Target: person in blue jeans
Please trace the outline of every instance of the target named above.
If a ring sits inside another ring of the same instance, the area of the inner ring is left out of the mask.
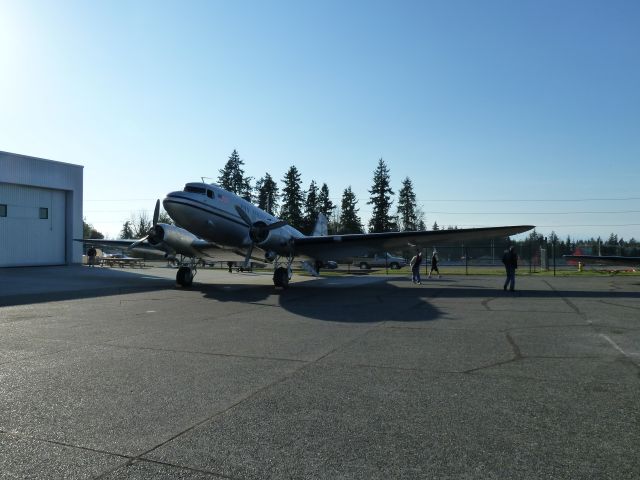
[[[513,246],[512,246],[503,254],[502,261],[505,266],[506,272],[506,280],[503,289],[506,291],[509,286],[510,291],[515,291],[515,272],[517,268],[517,255]]]

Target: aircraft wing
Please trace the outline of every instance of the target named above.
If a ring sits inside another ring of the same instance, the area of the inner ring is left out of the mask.
[[[475,239],[505,237],[525,232],[535,227],[530,225],[522,225],[518,226],[510,226],[464,229],[428,231],[391,232],[379,233],[335,235],[296,238],[294,242],[295,252],[319,260],[329,260],[391,250],[437,246],[449,243]]]
[[[102,239],[74,239],[75,241],[82,242],[86,245],[91,245],[97,247],[104,247],[117,248],[136,253],[144,253],[153,254],[166,257],[173,257],[177,254],[181,254],[189,256],[194,256],[198,258],[219,261],[223,261],[244,262],[246,255],[245,251],[241,249],[226,249],[214,243],[203,240],[198,238],[190,239],[189,244],[172,246],[164,242],[154,245],[145,240],[141,241],[137,239],[116,239],[112,240]],[[251,256],[254,261],[264,261],[263,257]],[[261,249],[255,251],[264,253]]]
[[[119,248],[141,253],[148,253],[160,255],[164,255],[170,253],[165,249],[155,247],[145,240],[137,244],[135,247],[131,248],[135,243],[140,241],[137,239],[74,239],[75,241],[82,242],[86,245],[90,245],[96,247]]]
[[[609,256],[587,255],[562,255],[567,260],[571,260],[583,262],[610,265],[614,264],[617,265],[624,265],[628,266],[635,265],[640,265],[640,257],[622,256]]]

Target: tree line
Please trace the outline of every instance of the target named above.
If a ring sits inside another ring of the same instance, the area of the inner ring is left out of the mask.
[[[310,234],[320,213],[324,214],[329,221],[329,233],[349,234],[366,232],[359,213],[358,200],[350,185],[343,190],[340,205],[335,205],[331,199],[329,188],[326,183],[319,184],[315,179],[311,181],[307,189],[303,188],[300,170],[294,165],[289,168],[282,179],[282,189],[278,185],[271,173],[267,172],[252,185],[254,179],[245,174],[243,161],[235,148],[223,168],[219,170],[218,183],[221,187],[255,204],[260,208],[282,219],[303,233]],[[368,232],[376,232],[426,230],[424,216],[417,204],[412,182],[409,176],[405,178],[399,191],[395,211],[389,167],[381,157],[373,174],[373,179],[367,204],[372,205],[373,212],[368,224]]]
[[[585,239],[571,238],[571,236],[562,239],[553,231],[547,237],[533,229],[529,234],[526,239],[516,243],[522,246],[533,244],[549,249],[553,249],[556,256],[569,255],[579,252],[586,255],[599,255],[640,256],[640,243],[633,237],[628,240],[625,240],[612,232],[606,240],[600,237]]]

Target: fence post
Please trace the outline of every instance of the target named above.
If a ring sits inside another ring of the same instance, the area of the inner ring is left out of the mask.
[[[468,275],[468,247],[465,246],[464,248],[465,250],[465,275]]]

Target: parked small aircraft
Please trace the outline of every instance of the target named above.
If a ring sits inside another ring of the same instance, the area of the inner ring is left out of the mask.
[[[134,250],[147,249],[164,252],[165,257],[181,257],[176,279],[179,285],[187,287],[192,284],[198,261],[210,259],[230,260],[230,255],[242,257],[246,266],[253,259],[274,264],[273,282],[276,287],[287,288],[291,275],[291,265],[295,258],[302,260],[303,267],[313,274],[317,274],[319,265],[337,258],[347,258],[380,251],[395,250],[409,247],[418,248],[455,241],[481,238],[504,237],[527,231],[535,227],[528,225],[433,231],[415,231],[357,234],[327,235],[327,218],[320,214],[313,236],[307,236],[290,225],[234,194],[214,184],[194,182],[186,184],[183,190],[169,193],[163,200],[163,206],[176,225],[158,223],[160,200],[156,203],[153,219],[153,226],[145,237],[139,239],[121,240],[82,240],[85,244],[118,246]]]

